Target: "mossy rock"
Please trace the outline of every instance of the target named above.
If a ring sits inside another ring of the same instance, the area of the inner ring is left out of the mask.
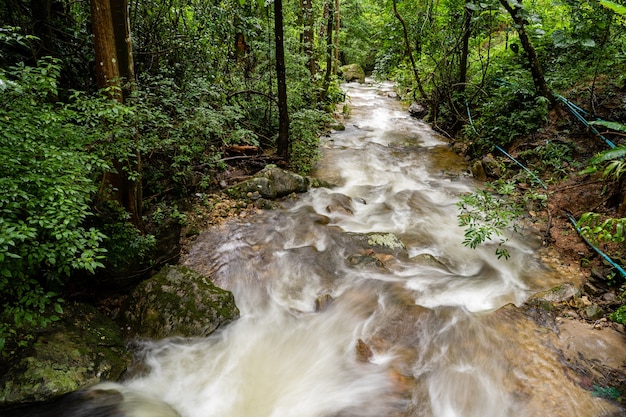
[[[119,326],[89,305],[78,303],[70,303],[64,306],[65,312],[61,320],[38,332],[35,336],[35,341],[18,359],[13,361],[7,372],[0,378],[0,409],[36,402],[47,402],[70,392],[107,380],[117,380],[128,367],[131,357],[121,333]]]
[[[269,165],[257,173],[251,178],[236,185],[228,190],[230,195],[237,198],[250,198],[254,199],[263,198],[271,200],[289,195],[293,193],[302,193],[308,191],[309,182],[303,177],[295,173],[278,168],[276,165]]]
[[[358,64],[348,64],[340,67],[341,74],[346,82],[357,81],[362,84],[365,82],[365,73],[362,67]]]
[[[348,235],[352,241],[364,249],[371,250],[375,253],[380,254],[388,254],[399,259],[408,259],[408,252],[405,245],[395,234],[391,233],[370,232],[366,234],[354,233],[349,233]]]
[[[128,306],[123,315],[124,329],[129,337],[141,337],[158,339],[176,336],[187,337],[204,337],[240,316],[232,293],[216,286],[206,277],[182,266],[167,266],[153,277],[140,283],[128,300]]]

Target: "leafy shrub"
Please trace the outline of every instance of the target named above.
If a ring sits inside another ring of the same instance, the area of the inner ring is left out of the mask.
[[[0,100],[0,129],[3,133],[0,137],[0,250],[0,290],[3,310],[0,314],[0,348],[8,342],[12,345],[24,342],[18,330],[28,326],[45,326],[58,316],[49,314],[48,307],[52,306],[57,313],[61,311],[58,290],[74,270],[92,271],[102,266],[104,233],[84,225],[91,214],[90,202],[97,190],[95,179],[107,166],[102,160],[85,152],[82,146],[88,131],[82,126],[71,123],[71,114],[64,106],[55,103],[60,66],[56,59],[41,59],[35,68],[21,64],[0,73],[0,83],[4,90]]]
[[[581,234],[591,242],[596,245],[601,242],[623,243],[626,237],[625,228],[626,230],[626,218],[603,218],[600,214],[592,212],[582,214],[576,225],[581,229]]]
[[[463,244],[473,249],[495,237],[499,238],[498,247],[495,252],[498,258],[508,259],[510,255],[508,251],[504,246],[508,239],[504,234],[509,230],[516,234],[520,228],[518,219],[525,210],[527,204],[544,204],[548,196],[532,191],[528,191],[522,194],[518,191],[515,182],[500,180],[487,184],[487,190],[481,190],[462,196],[457,205],[459,212],[457,216],[459,226],[465,228]]]
[[[473,140],[476,146],[475,153],[483,154],[494,149],[496,145],[505,147],[517,138],[535,131],[546,122],[549,109],[549,102],[547,98],[536,96],[532,87],[505,83],[500,86],[491,90],[491,94],[489,98],[482,101],[479,107],[472,114],[474,126],[467,126],[464,132],[466,136]]]
[[[614,312],[609,315],[609,317],[612,321],[623,324],[626,324],[626,305],[622,305]]]
[[[290,126],[291,144],[292,148],[291,157],[291,164],[294,171],[304,176],[309,173],[313,165],[319,157],[319,136],[323,130],[324,126],[331,122],[330,116],[322,111],[309,109],[303,109],[291,115]]]

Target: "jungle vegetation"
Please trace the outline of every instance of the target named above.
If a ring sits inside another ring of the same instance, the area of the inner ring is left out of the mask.
[[[0,348],[5,353],[26,342],[29,327],[47,325],[62,313],[68,285],[79,276],[84,282],[100,270],[149,255],[156,242],[147,225],[156,213],[183,221],[176,204],[219,185],[219,175],[236,157],[238,150],[255,150],[268,162],[277,163],[301,173],[308,172],[317,152],[318,138],[343,95],[339,85],[341,65],[357,63],[376,79],[392,79],[402,100],[420,102],[429,109],[427,122],[460,145],[472,159],[524,140],[522,160],[533,168],[542,168],[545,183],[562,179],[567,165],[574,166],[572,143],[560,139],[569,132],[588,130],[563,118],[559,97],[566,96],[586,109],[593,119],[600,111],[606,120],[626,122],[626,104],[619,95],[624,89],[626,30],[622,5],[604,0],[462,0],[303,0],[297,1],[201,0],[90,0],[0,0],[0,270]],[[609,192],[624,195],[623,176],[614,163]],[[610,238],[623,235],[623,212],[614,221],[593,223],[617,228]],[[596,158],[590,164],[602,171],[616,159]]]

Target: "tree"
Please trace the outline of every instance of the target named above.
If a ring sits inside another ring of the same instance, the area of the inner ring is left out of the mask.
[[[528,58],[528,62],[536,92],[540,95],[549,99],[552,104],[556,102],[554,97],[547,85],[540,62],[539,61],[535,50],[525,29],[526,23],[522,13],[521,1],[515,4],[511,4],[508,0],[499,0],[500,2],[510,15],[514,23],[519,36],[520,42]]]
[[[340,0],[335,0],[335,8],[334,13],[335,17],[334,28],[335,32],[333,42],[334,49],[333,54],[333,68],[332,72],[334,76],[338,73],[339,61],[339,41],[341,21],[340,6]]]
[[[287,102],[286,79],[283,33],[283,19],[282,0],[274,0],[274,23],[276,58],[277,94],[278,100],[279,120],[279,124],[277,146],[277,155],[287,162],[289,159],[289,116]]]
[[[306,65],[312,77],[316,74],[316,64],[314,52],[314,21],[312,0],[301,0],[301,7],[303,19],[303,27],[302,40],[304,51],[306,58]]]
[[[397,4],[396,0],[392,0],[393,7],[393,11],[395,16],[401,24],[403,29],[403,33],[404,41],[406,49],[406,54],[408,55],[413,73],[414,78],[422,98],[425,99],[428,97],[424,89],[413,55],[411,46],[408,35],[408,31],[406,23],[402,16],[399,12],[397,8]]]
[[[91,12],[96,62],[97,87],[110,93],[111,98],[123,103],[134,82],[134,71],[127,0],[91,0]],[[114,158],[113,164],[115,171],[106,172],[103,181],[103,186],[100,191],[100,198],[115,200],[130,213],[132,223],[140,228],[142,223],[141,168],[141,159],[137,149],[124,149],[122,153]],[[112,136],[112,142],[118,139]]]

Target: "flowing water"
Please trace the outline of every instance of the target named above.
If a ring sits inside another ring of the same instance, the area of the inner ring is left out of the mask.
[[[457,202],[461,194],[471,192],[477,185],[467,173],[467,167],[427,125],[410,117],[397,101],[389,97],[391,85],[346,85],[351,111],[344,131],[336,132],[323,140],[324,155],[314,175],[337,186],[314,189],[278,209],[265,211],[207,232],[198,238],[185,264],[210,275],[219,286],[233,291],[242,317],[207,339],[170,340],[145,343],[142,357],[150,372],[126,383],[128,387],[166,401],[184,417],[354,417],[395,416],[458,417],[539,416],[610,416],[611,406],[578,387],[564,372],[556,354],[532,339],[546,330],[535,326],[509,304],[520,305],[534,292],[551,287],[557,277],[537,259],[537,239],[512,237],[506,244],[512,258],[500,261],[495,255],[496,242],[474,250],[462,246],[464,230],[457,225]]]

